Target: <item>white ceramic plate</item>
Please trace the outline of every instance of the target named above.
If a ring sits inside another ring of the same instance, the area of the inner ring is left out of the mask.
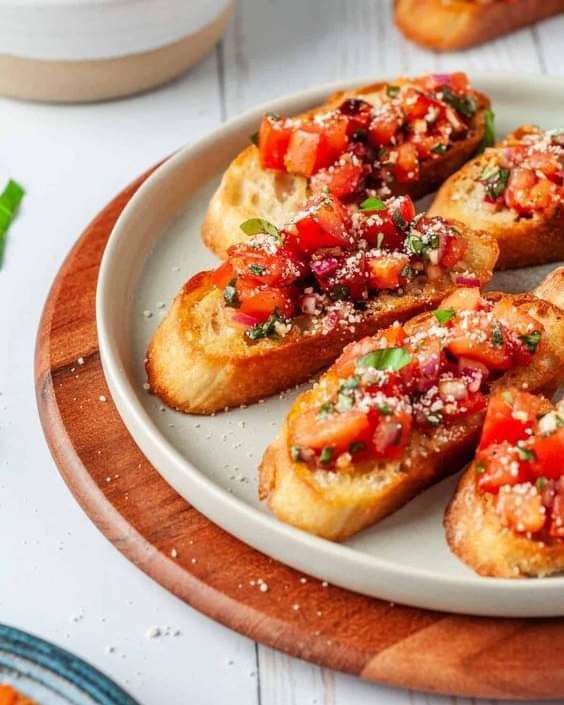
[[[388,600],[432,609],[495,616],[564,616],[564,578],[516,581],[479,578],[449,552],[442,528],[443,511],[457,481],[452,478],[427,491],[391,517],[340,545],[315,537],[277,521],[257,499],[257,467],[265,447],[272,440],[297,391],[289,392],[251,407],[209,417],[186,416],[167,409],[144,390],[144,355],[148,341],[182,283],[197,271],[217,264],[200,242],[199,230],[208,200],[224,168],[246,143],[266,110],[292,114],[319,103],[331,91],[344,86],[325,86],[265,105],[234,120],[195,145],[183,149],[163,165],[143,185],[121,215],[108,244],[101,267],[97,296],[98,333],[104,369],[114,400],[133,438],[164,479],[204,514],[232,534],[265,553],[311,575],[349,589]],[[481,74],[472,76],[475,85],[493,98],[500,136],[524,122],[536,122],[552,129],[564,123],[564,81],[537,76]],[[510,290],[526,290],[551,267],[496,275],[494,286]]]

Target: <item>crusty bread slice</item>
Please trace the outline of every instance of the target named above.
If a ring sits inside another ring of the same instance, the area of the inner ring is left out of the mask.
[[[329,332],[311,331],[315,319],[306,315],[296,318],[290,332],[280,340],[264,339],[252,344],[245,341],[241,328],[231,321],[230,312],[223,304],[221,291],[212,285],[210,272],[202,272],[188,281],[176,298],[169,312],[152,339],[147,355],[146,368],[151,390],[173,408],[190,413],[209,414],[226,408],[250,403],[308,380],[313,374],[334,361],[346,343],[373,333],[397,320],[403,321],[422,311],[432,309],[455,288],[448,274],[435,282],[414,280],[404,288],[404,294],[382,292],[372,299],[359,321],[345,326],[335,326]],[[489,280],[499,251],[494,240],[455,223],[468,246],[460,267],[474,272],[483,283]]]
[[[494,496],[479,490],[476,481],[476,472],[473,464],[462,476],[454,496],[447,508],[444,520],[447,541],[452,551],[481,575],[509,578],[533,576],[539,577],[564,571],[564,541],[556,540],[541,542],[517,534],[503,527],[495,508]],[[561,308],[564,303],[564,268],[558,268],[534,291],[538,296]],[[549,322],[547,329],[552,334],[551,343],[559,351],[561,357],[559,383],[564,382],[564,336],[551,310],[546,310],[545,317]],[[550,410],[551,404],[546,401],[546,411]],[[527,391],[536,391],[529,386]]]
[[[517,29],[534,23],[564,11],[564,0],[514,0],[510,2],[496,1],[486,5],[466,0],[395,0],[395,20],[398,27],[406,37],[425,47],[441,51],[457,50],[476,45]]]
[[[293,415],[312,407],[329,386],[338,384],[337,378],[329,371],[322,379],[323,388],[318,384],[300,396],[294,405],[279,435],[266,451],[260,467],[260,495],[279,519],[314,534],[332,540],[342,540],[387,516],[423,490],[463,467],[478,441],[484,413],[471,415],[445,429],[438,428],[430,437],[418,431],[413,433],[402,460],[390,462],[365,462],[345,471],[310,470],[308,466],[292,459],[288,440],[289,426]],[[513,369],[503,375],[493,386],[505,385],[526,386],[531,391],[551,393],[559,381],[564,361],[564,314],[553,305],[530,294],[510,295],[494,293],[487,296],[497,301],[506,298],[544,324],[546,332],[530,365]],[[407,332],[431,314],[426,312],[406,324]]]
[[[496,268],[501,269],[517,268],[564,260],[564,204],[560,205],[548,219],[541,211],[529,217],[520,217],[515,211],[508,209],[493,211],[484,203],[484,188],[479,179],[485,167],[495,160],[496,150],[503,149],[504,145],[530,132],[538,132],[538,128],[531,126],[524,126],[515,131],[496,147],[488,150],[468,163],[442,185],[429,211],[429,215],[436,215],[459,220],[474,228],[488,232],[496,238],[500,247],[500,255]]]
[[[308,181],[304,177],[262,169],[259,162],[259,153],[256,146],[250,145],[235,158],[226,171],[219,186],[210,202],[202,228],[202,237],[207,247],[220,257],[225,258],[228,247],[246,238],[239,226],[249,218],[261,217],[280,227],[288,223],[309,195]],[[433,192],[446,178],[455,172],[475,153],[483,139],[485,128],[485,112],[489,105],[489,98],[478,93],[479,108],[472,120],[469,133],[465,139],[455,142],[445,154],[438,158],[422,160],[420,180],[412,184],[394,184],[391,195],[407,194],[416,199]],[[330,96],[324,104],[304,114],[306,116],[328,111],[339,106],[346,99],[360,96],[369,102],[377,102],[387,83],[376,83],[346,92],[338,92]],[[398,79],[393,85],[400,85],[409,79]]]

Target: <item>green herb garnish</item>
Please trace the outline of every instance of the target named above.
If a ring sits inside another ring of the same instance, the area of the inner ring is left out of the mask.
[[[335,449],[331,447],[327,447],[322,449],[319,459],[321,464],[326,465],[330,463]]]
[[[390,406],[389,405],[385,403],[380,403],[382,404],[377,405],[377,409],[382,415],[387,416],[391,415],[392,414],[392,410]]]
[[[406,248],[410,251],[415,254],[421,254],[425,248],[425,244],[422,237],[411,232],[405,242]]]
[[[517,452],[521,460],[529,461],[535,459],[535,453],[531,450],[518,446],[517,447]]]
[[[467,118],[471,118],[477,111],[477,101],[471,96],[458,96],[449,86],[441,86],[439,90],[442,95],[442,99],[459,113]]]
[[[484,473],[486,469],[482,461],[477,461],[475,467],[477,473],[479,474]]]
[[[546,486],[547,486],[549,481],[546,477],[540,477],[536,479],[535,485],[538,491],[543,491]]]
[[[541,338],[541,331],[536,331],[530,334],[518,336],[523,343],[527,349],[533,355],[536,351]]]
[[[268,221],[261,218],[251,218],[240,225],[241,230],[247,235],[251,236],[261,234],[268,234],[280,240],[281,238],[278,228]]]
[[[504,342],[503,333],[500,326],[496,326],[493,330],[491,336],[491,342],[494,347],[502,347]]]
[[[354,441],[356,442],[352,442],[349,446],[349,452],[352,454],[357,453],[365,449],[366,448],[366,444],[364,442],[360,441]]]
[[[298,446],[291,446],[290,451],[291,456],[293,460],[297,462],[301,460],[301,448]]]
[[[397,97],[400,91],[400,87],[399,86],[391,85],[387,85],[386,88],[386,92],[388,96],[388,97],[393,98],[392,99]]]
[[[360,205],[360,210],[365,211],[378,211],[385,210],[386,206],[384,202],[380,199],[374,197],[370,197],[363,201]]]
[[[448,149],[448,145],[443,143],[440,143],[431,149],[431,152],[440,155],[442,155],[446,153]]]
[[[478,179],[483,183],[487,195],[494,200],[500,197],[506,189],[511,170],[499,167],[486,166]]]
[[[317,413],[318,418],[323,419],[327,417],[333,410],[333,404],[330,402],[325,402],[320,406],[319,410],[318,415]]]
[[[402,216],[399,211],[395,210],[392,214],[392,220],[396,227],[401,230],[405,230],[408,225],[408,223]]]
[[[454,318],[456,315],[455,309],[439,309],[434,311],[433,310],[433,314],[440,324],[443,325]]]
[[[14,218],[25,193],[24,188],[14,180],[10,180],[0,196],[0,267],[2,263],[5,246],[7,232]]]
[[[342,392],[338,394],[336,405],[337,412],[342,412],[347,411],[351,409],[353,405],[353,401],[352,397],[348,394]]]
[[[358,376],[353,376],[343,381],[340,386],[340,390],[349,390],[357,388],[360,384],[360,380]]]
[[[485,110],[485,127],[484,136],[479,149],[478,153],[482,153],[485,149],[495,145],[496,138],[495,117],[495,113],[491,110]]]
[[[345,285],[334,285],[329,293],[330,298],[335,301],[346,300],[349,296],[349,288]]]
[[[369,352],[357,361],[357,367],[366,368],[371,368],[379,370],[383,370],[398,371],[407,365],[412,361],[412,356],[402,348],[388,348]]]
[[[266,268],[260,265],[252,264],[248,265],[248,270],[253,274],[257,276],[262,276],[266,273]]]
[[[233,278],[227,285],[224,290],[223,295],[224,301],[227,306],[235,308],[239,307],[240,303],[238,299],[236,288],[236,282]]]
[[[245,336],[252,341],[256,341],[265,338],[277,338],[276,325],[278,323],[285,323],[285,320],[277,309],[269,317],[267,320],[245,331]]]

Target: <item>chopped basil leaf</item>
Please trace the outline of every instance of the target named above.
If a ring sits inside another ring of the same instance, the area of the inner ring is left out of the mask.
[[[268,221],[261,218],[251,218],[240,225],[241,230],[246,234],[250,236],[260,234],[268,234],[280,240],[280,233],[277,227]]]
[[[398,371],[407,365],[412,361],[411,355],[402,348],[387,348],[373,351],[365,355],[357,361],[357,367],[366,368],[372,368],[382,370]]]
[[[433,314],[440,324],[443,325],[454,318],[456,315],[456,311],[453,309],[439,309],[434,311],[433,310]]]
[[[253,274],[257,276],[262,276],[266,273],[266,268],[262,266],[254,264],[250,264],[247,269]]]
[[[360,209],[363,211],[378,211],[385,210],[386,206],[384,202],[380,199],[374,197],[370,197],[363,201],[360,205]]]
[[[354,441],[356,442],[352,442],[349,446],[349,452],[352,454],[359,452],[365,449],[366,448],[366,444],[364,442],[360,441]]]
[[[234,279],[232,279],[225,288],[223,294],[224,301],[227,306],[235,308],[239,307],[240,303],[238,299],[235,283],[236,283]]]
[[[317,413],[318,418],[322,419],[327,417],[333,410],[333,404],[330,402],[324,402],[320,407],[318,414]]]
[[[541,338],[541,331],[536,331],[530,334],[519,336],[520,339],[531,354],[534,354],[536,351]]]
[[[536,479],[535,485],[538,491],[543,491],[546,486],[547,486],[549,481],[546,477],[540,477]]]
[[[398,229],[403,230],[407,227],[408,223],[402,216],[398,210],[394,210],[392,214],[392,220],[394,224]]]
[[[336,285],[332,287],[332,288],[329,294],[330,298],[335,301],[346,300],[349,296],[349,288],[345,285]]]
[[[400,91],[400,86],[388,85],[386,87],[386,92],[388,96],[388,97],[393,98],[392,99],[397,97]]]
[[[494,347],[502,347],[504,341],[503,334],[502,330],[500,326],[496,326],[493,330],[491,336],[491,342]]]
[[[358,376],[353,376],[343,381],[340,386],[340,390],[349,390],[357,388],[360,384],[360,380]]]
[[[557,428],[561,428],[564,427],[564,417],[563,417],[558,414],[556,414],[556,422]]]
[[[404,278],[409,280],[415,277],[417,273],[415,269],[412,267],[408,265],[407,265],[401,270],[400,275]]]
[[[439,90],[442,95],[442,99],[459,113],[467,118],[471,118],[477,111],[477,101],[471,96],[458,96],[449,86],[441,86]]]
[[[425,244],[421,236],[413,233],[415,232],[411,232],[405,242],[406,248],[410,251],[415,254],[421,254],[425,248]]]
[[[431,149],[431,152],[436,154],[441,155],[445,154],[448,149],[448,145],[443,143],[440,143]]]
[[[321,464],[325,464],[325,465],[330,463],[333,456],[334,450],[335,449],[331,447],[327,447],[322,449],[319,459]]]
[[[482,153],[487,148],[491,147],[495,145],[496,136],[495,119],[495,113],[491,110],[486,110],[485,115],[485,127],[484,136],[481,144],[478,153]]]
[[[480,474],[484,472],[486,468],[485,467],[481,461],[477,461],[475,466],[476,472]]]
[[[478,179],[483,183],[487,195],[494,200],[500,197],[506,189],[511,170],[499,167],[486,166]]]
[[[530,460],[534,460],[536,456],[535,457],[535,453],[531,450],[517,446],[517,451],[520,459],[523,460],[529,461]]]
[[[502,397],[506,403],[512,406],[514,402],[514,400],[513,396],[511,392],[505,389],[502,393]]]
[[[342,412],[347,411],[351,409],[353,405],[353,399],[349,394],[341,392],[337,397],[336,408],[338,412]]]
[[[378,411],[384,416],[388,416],[392,414],[392,410],[390,406],[386,403],[382,403],[377,406]]]
[[[245,335],[249,340],[254,341],[265,338],[277,338],[276,323],[285,323],[285,320],[276,309],[265,322],[260,323],[245,331]]]
[[[259,145],[259,132],[257,131],[252,134],[251,134],[249,138],[251,143],[258,147]]]
[[[296,462],[301,460],[301,448],[298,446],[291,446],[290,451],[292,459],[292,460],[297,461]]]
[[[0,195],[0,267],[2,262],[6,239],[7,232],[14,218],[25,193],[24,189],[14,180],[10,180],[3,191]]]

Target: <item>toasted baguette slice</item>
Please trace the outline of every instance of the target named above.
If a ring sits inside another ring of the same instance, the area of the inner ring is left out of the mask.
[[[540,577],[564,571],[564,541],[555,539],[542,542],[513,532],[503,527],[495,507],[493,495],[481,491],[476,482],[476,471],[473,464],[462,476],[454,496],[447,508],[444,521],[447,541],[452,551],[480,575],[505,578]],[[564,301],[564,268],[560,268],[550,275],[535,293],[561,308]],[[564,339],[555,328],[553,344],[562,350]],[[564,367],[560,365],[560,383],[564,382]],[[545,399],[545,411],[551,410],[552,405]]]
[[[256,146],[250,145],[235,158],[227,169],[217,190],[211,199],[202,228],[202,235],[205,245],[220,257],[225,258],[228,247],[246,238],[240,229],[240,224],[250,218],[261,217],[278,226],[288,223],[306,199],[311,195],[306,178],[285,173],[262,169],[259,162],[259,152]],[[478,110],[473,118],[466,139],[455,142],[442,157],[422,160],[419,180],[409,184],[393,184],[390,195],[400,195],[407,194],[416,199],[433,192],[444,180],[462,166],[476,151],[483,140],[485,129],[485,112],[489,106],[489,98],[478,93]],[[360,97],[369,102],[376,104],[385,89],[387,83],[376,83],[349,91],[335,93],[321,106],[305,113],[301,117],[327,112],[337,107],[347,98]],[[409,79],[398,79],[394,85],[405,83]]]
[[[154,335],[147,354],[146,369],[151,390],[171,407],[188,413],[209,414],[226,408],[250,403],[308,380],[314,373],[334,361],[346,343],[373,333],[397,320],[403,321],[420,312],[434,308],[455,286],[447,274],[435,282],[415,280],[405,286],[403,295],[383,292],[370,300],[359,320],[344,326],[335,326],[328,331],[321,328],[319,319],[305,315],[295,318],[290,332],[279,340],[264,339],[252,344],[246,343],[241,328],[232,322],[229,309],[224,306],[221,291],[212,285],[212,272],[202,272],[188,281],[176,298],[168,314]],[[484,234],[479,234],[455,223],[467,244],[466,254],[460,266],[473,272],[483,284],[489,280],[498,252],[496,242]]]
[[[488,232],[496,238],[500,247],[500,255],[496,268],[501,269],[517,268],[564,260],[564,203],[561,203],[549,216],[542,212],[536,212],[530,217],[521,217],[515,210],[506,208],[494,212],[484,201],[484,188],[479,179],[485,168],[496,162],[499,152],[506,146],[520,141],[523,136],[540,134],[539,129],[533,126],[522,126],[495,147],[486,151],[468,163],[459,171],[450,177],[440,189],[430,209],[429,214],[460,220],[469,226]]]
[[[494,0],[487,4],[465,0],[395,0],[395,20],[398,27],[406,37],[425,47],[441,51],[448,51],[461,49],[485,42],[504,34],[545,19],[564,11],[564,0]]]
[[[260,495],[279,519],[314,534],[332,540],[343,540],[395,511],[420,492],[463,467],[477,443],[483,421],[483,412],[465,416],[462,422],[449,425],[447,434],[441,427],[430,435],[414,430],[402,460],[384,462],[366,461],[349,469],[329,473],[324,469],[312,470],[305,464],[292,459],[289,438],[289,430],[292,416],[315,406],[327,391],[327,385],[338,385],[337,377],[329,370],[320,383],[299,397],[292,409],[279,435],[266,451],[260,467]],[[505,373],[492,387],[510,384],[517,386],[527,385],[528,390],[551,392],[558,383],[564,361],[564,314],[553,305],[530,294],[510,295],[495,293],[486,296],[496,301],[508,299],[542,323],[546,332],[530,365],[518,367]],[[405,324],[408,333],[432,314],[425,313]]]

